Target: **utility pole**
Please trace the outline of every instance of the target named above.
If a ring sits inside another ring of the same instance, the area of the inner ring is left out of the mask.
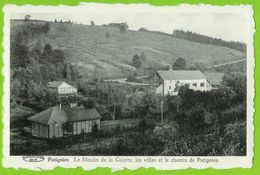
[[[161,105],[161,121],[162,123],[164,118],[163,113],[163,101],[162,99],[160,105],[161,103],[160,107]]]
[[[114,102],[114,105],[113,116],[113,120],[115,120],[115,116],[116,106]]]

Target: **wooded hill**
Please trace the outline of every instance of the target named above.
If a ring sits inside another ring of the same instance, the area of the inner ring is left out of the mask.
[[[171,66],[178,57],[181,57],[193,63],[202,67],[207,66],[224,63],[241,59],[246,58],[246,53],[244,52],[229,48],[210,44],[205,44],[186,40],[159,33],[143,31],[133,31],[129,30],[123,31],[117,25],[105,25],[101,26],[89,25],[85,25],[69,23],[37,21],[11,20],[11,40],[19,32],[21,27],[29,23],[40,24],[46,24],[50,31],[45,35],[38,35],[28,34],[29,43],[27,42],[28,49],[38,48],[43,49],[46,44],[50,44],[55,49],[64,50],[68,59],[79,68],[79,72],[83,75],[84,78],[92,78],[93,75],[105,78],[112,77],[124,77],[132,73],[136,68],[133,66],[132,61],[134,55],[138,55],[145,54],[145,59],[142,60],[142,69],[144,69],[155,66],[161,68]]]

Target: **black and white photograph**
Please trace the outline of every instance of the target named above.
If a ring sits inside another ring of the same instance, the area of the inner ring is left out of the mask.
[[[9,32],[9,51],[8,65],[9,77],[8,120],[8,149],[10,156],[87,156],[120,156],[119,162],[124,162],[128,156],[173,156],[178,161],[187,156],[220,157],[252,157],[253,131],[253,67],[252,40],[253,32],[250,9],[243,6],[236,8],[198,6],[186,7],[157,7],[141,5],[103,5],[89,5],[88,9],[73,7],[62,7],[50,8],[29,6],[21,10],[10,10],[8,14]]]

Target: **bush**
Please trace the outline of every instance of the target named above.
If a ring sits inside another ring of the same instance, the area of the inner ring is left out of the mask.
[[[246,154],[246,122],[237,122],[230,124],[226,125],[225,130],[225,137],[223,138],[223,142],[225,146],[223,150],[224,154],[224,155],[233,156],[245,156]]]
[[[82,101],[84,107],[86,108],[84,109],[93,109],[94,108],[96,103],[94,99],[95,98],[90,97],[88,98],[84,100],[83,99],[83,103]]]
[[[222,112],[219,117],[219,122],[222,124],[227,124],[233,122],[235,122],[240,120],[245,121],[246,119],[246,103],[243,103],[243,104],[232,107],[229,109]]]
[[[51,138],[53,139],[49,139],[47,140],[47,144],[48,144],[50,148],[62,148],[66,146],[67,145],[63,142],[65,141],[61,139],[63,138]]]
[[[99,128],[98,124],[95,123],[92,127],[92,135],[95,137],[99,136]]]
[[[175,62],[172,67],[174,71],[175,70],[185,70],[187,65],[186,61],[184,61],[186,60],[180,57],[178,57],[178,58]]]
[[[133,57],[132,61],[132,65],[136,68],[138,69],[142,67],[142,63],[141,59],[139,55],[135,54]]]
[[[188,125],[192,128],[199,130],[203,129],[213,123],[214,123],[214,116],[210,113],[205,110],[202,105],[196,105],[196,106],[192,108],[188,116],[187,121]]]
[[[180,112],[178,113],[174,116],[174,119],[178,124],[183,125],[184,125],[184,122],[185,124],[188,118],[188,115],[184,112]]]
[[[141,132],[143,132],[148,129],[148,125],[146,121],[147,120],[141,120],[137,127],[137,130]]]

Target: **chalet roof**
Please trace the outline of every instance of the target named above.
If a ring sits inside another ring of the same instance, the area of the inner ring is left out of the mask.
[[[72,108],[68,108],[70,109],[65,109],[67,113],[68,117],[68,120],[69,122],[82,121],[90,120],[99,119],[101,118],[101,116],[97,111],[95,108],[91,109],[86,109]]]
[[[60,109],[59,107],[55,106],[54,106],[34,115],[33,116],[28,118],[28,120],[33,122],[40,123],[45,125],[60,124],[67,122],[86,121],[90,120],[99,119],[101,118],[100,114],[95,110],[97,109],[88,109],[70,108]]]
[[[200,71],[196,70],[163,70],[161,71],[157,71],[158,75],[164,80],[191,80],[206,79],[205,75]]]
[[[54,106],[34,115],[33,116],[28,118],[28,120],[38,123],[40,123],[46,125],[59,124],[63,123],[67,121],[67,115],[65,111],[56,106]]]

